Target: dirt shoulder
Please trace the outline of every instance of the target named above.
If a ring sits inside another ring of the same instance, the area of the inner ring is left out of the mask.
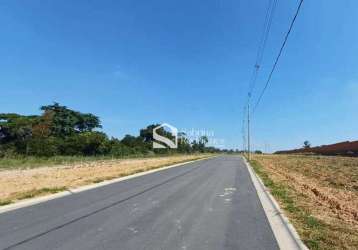
[[[211,155],[206,154],[198,155],[183,155],[163,157],[139,159],[111,160],[95,161],[83,163],[76,163],[64,166],[58,166],[44,167],[33,169],[5,170],[0,172],[0,205],[10,204],[20,200],[57,192],[93,183],[98,183],[103,181],[125,176],[178,163],[204,158]]]
[[[254,155],[252,163],[253,167],[268,187],[296,228],[301,237],[310,249],[358,249],[358,158],[342,157],[306,156],[300,155]]]

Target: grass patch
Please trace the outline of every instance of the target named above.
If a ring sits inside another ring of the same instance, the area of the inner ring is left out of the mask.
[[[27,199],[43,195],[48,194],[52,194],[67,190],[67,188],[65,187],[55,187],[51,188],[47,188],[35,189],[28,191],[20,193],[19,193],[15,196],[15,200],[18,200]]]
[[[11,204],[13,202],[10,200],[0,200],[0,206],[3,206]]]
[[[100,156],[65,156],[43,157],[36,157],[30,156],[28,157],[22,156],[11,158],[0,158],[0,170],[24,169],[30,169],[47,166],[48,167],[60,165],[70,165],[76,163],[91,163],[91,162],[108,160],[117,159],[142,158],[147,158],[141,155],[139,156],[127,157],[122,157]]]
[[[106,180],[106,178],[97,178],[91,181],[93,183],[98,183],[102,182]]]
[[[67,190],[67,188],[65,187],[51,187],[53,188],[48,188],[34,189],[29,191],[17,193],[18,194],[14,195],[13,199],[0,200],[0,206],[3,206],[11,204],[18,200],[20,200],[32,198],[48,194],[52,194],[60,192]]]
[[[253,160],[250,163],[253,168],[258,175],[262,180],[267,188],[269,188],[272,195],[277,199],[281,206],[287,214],[293,224],[299,233],[304,243],[311,249],[328,249],[326,240],[328,236],[327,232],[328,226],[324,223],[310,214],[307,210],[303,208],[296,204],[295,199],[295,195],[288,185],[286,185],[283,183],[277,183],[273,181],[261,165],[257,161]]]
[[[171,154],[155,155],[151,155],[137,154],[139,155],[134,155],[118,157],[108,156],[62,156],[46,157],[20,156],[8,158],[9,157],[0,158],[0,170],[27,169],[31,169],[41,167],[49,167],[61,165],[70,165],[76,163],[89,163],[99,161],[129,159],[136,159],[141,158],[145,159],[156,158],[162,158],[172,156],[180,156],[180,154]]]

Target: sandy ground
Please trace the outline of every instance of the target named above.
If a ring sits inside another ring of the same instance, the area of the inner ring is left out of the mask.
[[[67,166],[43,167],[34,169],[22,170],[10,170],[0,171],[0,201],[5,202],[14,202],[19,199],[28,198],[28,196],[37,196],[63,189],[77,187],[88,184],[124,176],[181,162],[207,157],[209,155],[189,155],[185,156],[175,156],[141,159],[110,160],[81,163],[77,163]]]
[[[260,163],[273,181],[279,183],[283,183],[295,191],[296,195],[295,199],[298,204],[317,218],[324,222],[332,228],[332,236],[342,239],[342,249],[357,249],[354,247],[358,242],[358,158],[342,157],[307,156],[287,155],[257,155],[253,158]]]

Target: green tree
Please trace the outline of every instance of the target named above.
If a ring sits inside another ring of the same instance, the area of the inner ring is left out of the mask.
[[[92,131],[94,132],[85,132],[73,135],[74,136],[69,136],[63,139],[59,146],[61,154],[66,155],[84,155],[89,156],[98,155],[102,155],[106,154],[110,152],[110,148],[108,146],[108,138],[104,133],[100,132]]]
[[[86,114],[76,111],[69,109],[65,106],[62,106],[55,102],[53,105],[42,106],[41,109],[46,114],[50,114],[52,117],[51,134],[58,137],[63,137],[70,136],[76,133],[89,132],[93,131],[96,128],[102,128],[100,121],[98,117],[92,114]]]
[[[178,152],[183,153],[188,153],[192,152],[192,148],[190,144],[190,142],[185,133],[181,132],[179,132],[178,135]]]
[[[54,137],[35,137],[30,139],[27,146],[28,148],[28,154],[43,157],[48,157],[53,156],[58,154],[58,142],[56,138]]]
[[[199,146],[199,150],[200,152],[204,152],[205,150],[206,144],[208,143],[208,139],[207,136],[201,136],[199,139],[199,144],[198,142]]]
[[[25,116],[9,113],[11,114],[0,114],[0,144],[4,145],[7,144],[7,146],[3,147],[8,149],[12,147],[17,153],[24,154],[28,154],[28,149],[27,144],[32,135],[32,126],[38,121],[38,116]]]
[[[148,126],[147,127],[140,130],[140,137],[142,137],[144,142],[150,142],[150,144],[153,140],[153,129],[161,125],[159,124],[152,124]]]
[[[309,149],[311,147],[311,143],[307,140],[305,142],[304,140],[303,148],[305,149]]]

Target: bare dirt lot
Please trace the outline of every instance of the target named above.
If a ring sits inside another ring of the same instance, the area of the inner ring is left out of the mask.
[[[277,199],[297,229],[302,238],[311,249],[358,249],[358,158],[344,157],[312,156],[296,155],[255,155],[253,163],[259,165],[267,183],[272,183],[273,194]]]
[[[185,155],[139,159],[111,160],[96,161],[79,163],[74,163],[70,165],[62,166],[40,167],[42,168],[28,169],[6,170],[0,171],[0,205],[4,205],[15,202],[19,200],[61,191],[71,188],[93,183],[97,183],[102,181],[124,176],[173,164],[203,158],[210,156],[202,154],[200,155]]]

